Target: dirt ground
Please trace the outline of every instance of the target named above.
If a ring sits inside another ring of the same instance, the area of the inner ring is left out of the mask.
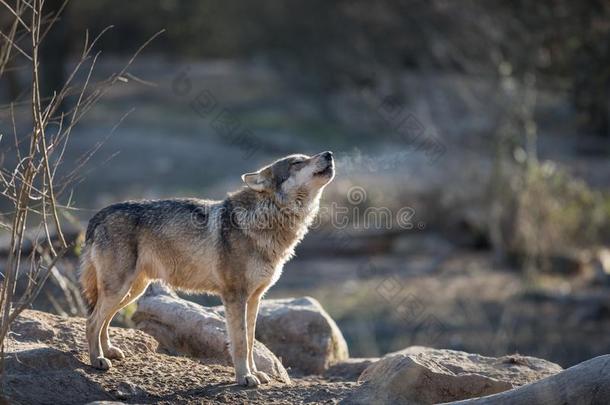
[[[152,337],[138,330],[118,328],[111,328],[111,337],[116,345],[122,348],[128,357],[124,360],[114,362],[114,366],[105,373],[89,367],[85,343],[83,318],[64,318],[38,311],[25,311],[17,321],[8,341],[5,385],[2,390],[12,403],[23,404],[80,404],[101,400],[131,403],[187,404],[196,403],[265,404],[336,403],[346,396],[357,383],[336,377],[331,380],[320,377],[293,378],[290,386],[274,382],[256,389],[245,389],[233,383],[233,372],[230,366],[182,357],[177,357],[157,352],[157,343]]]

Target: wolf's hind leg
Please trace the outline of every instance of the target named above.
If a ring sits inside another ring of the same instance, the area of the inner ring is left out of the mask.
[[[108,314],[105,318],[102,328],[101,337],[101,343],[105,357],[109,359],[121,359],[125,358],[123,351],[117,347],[112,345],[110,341],[109,330],[109,326],[112,319],[117,312],[128,305],[133,302],[143,294],[150,282],[143,276],[138,276],[127,293],[121,300]]]
[[[104,299],[99,299],[93,311],[86,321],[86,334],[89,347],[89,351],[91,364],[94,368],[105,370],[110,368],[111,364],[109,360],[105,359],[101,344],[100,334],[103,321],[99,314],[99,309],[102,305]]]
[[[98,290],[98,300],[94,310],[87,323],[87,337],[89,344],[91,365],[96,368],[104,370],[109,369],[112,365],[105,351],[109,346],[105,327],[116,311],[119,305],[131,287],[127,282],[120,288],[113,288],[109,285],[108,280],[103,280],[98,284],[105,287]]]
[[[104,370],[108,369],[113,366],[104,350],[110,346],[107,338],[107,333],[104,329],[107,320],[111,319],[115,312],[125,293],[115,294],[110,295],[106,292],[100,296],[90,323],[88,326],[87,335],[90,346],[90,355],[91,365],[96,368]]]

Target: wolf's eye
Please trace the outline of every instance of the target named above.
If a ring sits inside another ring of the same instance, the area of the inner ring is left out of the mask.
[[[291,167],[298,169],[302,168],[305,164],[305,162],[303,161],[296,161],[298,162],[293,162],[291,163]]]

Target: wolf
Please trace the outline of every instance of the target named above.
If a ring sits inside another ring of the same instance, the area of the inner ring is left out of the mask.
[[[124,358],[124,353],[110,342],[108,328],[113,316],[121,309],[141,296],[151,281],[161,280],[177,289],[192,292],[204,292],[220,296],[225,308],[227,330],[237,384],[252,387],[271,381],[267,375],[257,369],[253,356],[256,320],[261,297],[280,277],[283,266],[293,255],[296,245],[303,239],[318,211],[322,192],[335,176],[335,166],[332,152],[326,151],[313,156],[297,154],[284,157],[254,172],[241,175],[245,186],[220,201],[197,199],[174,199],[150,201],[129,201],[108,206],[94,215],[88,225],[80,264],[80,284],[90,308],[86,329],[91,365],[99,369],[109,369],[112,365],[110,360]]]

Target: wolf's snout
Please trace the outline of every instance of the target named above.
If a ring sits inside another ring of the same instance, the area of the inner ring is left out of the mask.
[[[314,174],[315,176],[327,178],[329,182],[333,178],[334,174],[334,166],[333,153],[330,151],[326,151],[320,153],[315,156],[316,166],[316,171]]]

